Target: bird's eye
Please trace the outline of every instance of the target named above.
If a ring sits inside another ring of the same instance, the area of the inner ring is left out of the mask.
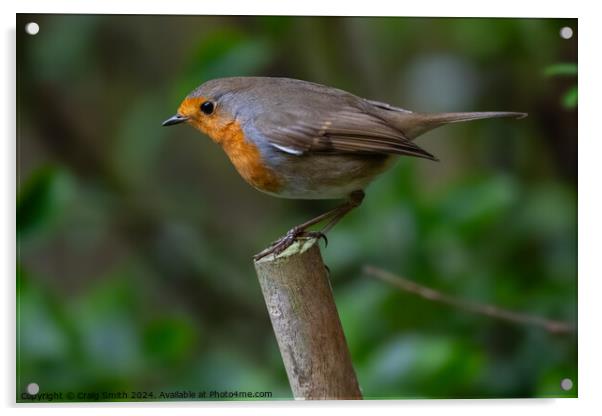
[[[200,109],[203,113],[207,115],[211,114],[214,110],[214,105],[213,103],[209,101],[205,101],[205,102],[201,104]]]

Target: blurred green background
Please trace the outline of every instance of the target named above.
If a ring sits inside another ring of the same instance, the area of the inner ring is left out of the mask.
[[[368,188],[365,203],[333,229],[323,253],[355,367],[365,398],[575,397],[577,393],[577,336],[552,334],[540,328],[502,322],[424,300],[362,275],[363,265],[375,265],[450,294],[576,325],[577,279],[577,20],[553,19],[373,18],[17,15],[18,193],[17,197],[18,295],[17,401],[29,382],[39,383],[42,392],[161,391],[180,390],[272,391],[275,399],[292,397],[250,257],[291,227],[335,205],[335,201],[284,201],[255,191],[240,178],[219,147],[190,127],[161,128],[161,122],[174,113],[181,99],[196,86],[211,78],[238,75],[288,76],[339,87],[363,96],[419,111],[511,110],[529,112],[528,119],[483,121],[441,128],[419,139],[420,145],[440,158],[441,163],[406,158]],[[29,20],[40,24],[40,34],[29,36],[22,29]],[[562,392],[559,382],[568,376],[575,383],[572,391]],[[573,27],[574,37],[567,40],[558,35],[563,26]]]

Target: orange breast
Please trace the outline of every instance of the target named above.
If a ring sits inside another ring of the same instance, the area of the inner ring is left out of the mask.
[[[228,124],[217,133],[221,140],[215,140],[221,144],[224,150],[239,173],[249,184],[260,190],[273,193],[278,193],[282,188],[282,184],[274,172],[263,163],[262,158],[257,146],[245,139],[242,130],[237,122],[233,122]]]
[[[216,143],[220,144],[239,173],[246,181],[254,187],[265,192],[278,193],[283,188],[283,184],[274,171],[267,167],[263,162],[261,155],[257,146],[245,138],[244,134],[238,122],[218,108],[214,114],[206,116],[202,115],[197,115],[199,106],[205,99],[202,97],[186,98],[178,110],[179,114],[191,115],[190,121],[192,125],[210,137]]]

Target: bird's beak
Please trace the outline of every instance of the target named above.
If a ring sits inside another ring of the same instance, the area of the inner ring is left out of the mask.
[[[176,114],[163,122],[161,126],[169,126],[181,123],[186,121],[190,118],[189,117],[178,114]]]

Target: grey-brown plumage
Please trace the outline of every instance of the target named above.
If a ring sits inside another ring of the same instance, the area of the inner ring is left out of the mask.
[[[209,81],[193,92],[190,96],[216,96],[219,102],[235,111],[238,119],[242,121],[250,135],[260,135],[275,147],[293,154],[320,153],[363,153],[394,154],[420,157],[437,160],[432,154],[413,143],[413,139],[426,132],[444,124],[488,118],[513,117],[517,118],[524,117],[525,113],[511,112],[418,113],[384,103],[362,98],[342,90],[310,82],[286,78],[252,77],[235,77]]]
[[[187,119],[218,142],[223,143],[220,131],[225,126],[235,123],[242,129],[244,140],[258,148],[262,163],[281,185],[269,188],[262,186],[263,182],[249,181],[256,188],[280,197],[309,199],[322,198],[341,198],[358,189],[363,189],[379,174],[390,167],[396,156],[411,156],[436,160],[435,156],[415,143],[416,137],[443,124],[490,118],[511,117],[525,117],[524,113],[510,112],[417,113],[385,103],[362,98],[342,90],[310,82],[286,78],[256,77],[235,77],[211,80],[201,85],[188,96],[185,102],[210,101],[216,110],[210,115],[203,114],[197,107],[185,105],[181,108],[192,113],[179,115],[169,120],[169,124]],[[229,146],[224,149],[245,179],[258,177],[249,173],[248,159],[242,166],[239,146]]]
[[[365,188],[374,178],[388,168],[401,155],[437,160],[434,156],[413,142],[416,137],[443,124],[490,118],[510,117],[521,118],[527,114],[514,112],[416,113],[384,103],[365,99],[341,90],[305,81],[283,78],[253,77],[238,77],[211,80],[198,87],[184,99],[176,115],[165,121],[164,126],[188,122],[220,144],[242,177],[255,188],[279,197],[302,199],[315,199],[348,198],[347,202],[337,208],[295,227],[256,258],[284,250],[299,236],[322,236],[347,213],[362,202]],[[320,232],[308,232],[307,228],[322,221],[328,221]]]

